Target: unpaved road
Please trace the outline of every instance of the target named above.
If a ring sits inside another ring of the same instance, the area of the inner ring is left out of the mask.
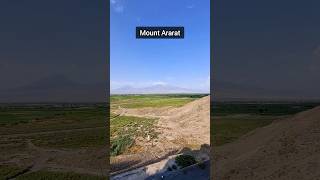
[[[38,132],[26,133],[22,133],[8,134],[2,135],[0,136],[4,138],[11,137],[9,138],[14,137],[31,136],[36,135],[42,135],[49,134],[60,133],[71,132],[80,131],[91,130],[100,129],[104,129],[107,127],[103,126],[99,126],[99,127],[82,128],[69,129],[61,130],[45,131]]]

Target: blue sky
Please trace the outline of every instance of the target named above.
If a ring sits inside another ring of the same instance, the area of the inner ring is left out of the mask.
[[[143,0],[111,0],[111,22],[110,26],[111,30],[110,55],[111,56],[110,75],[111,89],[116,89],[124,86],[145,87],[157,84],[163,84],[191,89],[196,89],[209,91],[210,71],[210,0]],[[135,39],[135,26],[184,26],[185,30],[185,38],[176,40],[172,39],[167,40],[161,39]]]

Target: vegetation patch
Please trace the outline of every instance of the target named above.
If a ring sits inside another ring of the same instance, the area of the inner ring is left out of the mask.
[[[124,152],[125,150],[133,145],[134,141],[129,135],[124,135],[126,136],[121,136],[111,141],[111,152],[110,150],[111,156],[115,156],[120,154]]]
[[[142,118],[138,117],[123,116],[119,116],[110,120],[110,132],[111,148],[110,146],[111,155],[117,155],[121,154],[126,150],[133,145],[134,141],[135,138],[139,137],[151,140],[157,137],[157,134],[154,129],[154,126],[157,120],[155,119]]]
[[[192,165],[197,163],[196,159],[193,156],[189,155],[180,155],[176,157],[175,160],[176,164],[181,168],[184,168]]]

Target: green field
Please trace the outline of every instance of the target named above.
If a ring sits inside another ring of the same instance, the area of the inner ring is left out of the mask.
[[[319,105],[315,103],[255,103],[238,103],[215,103],[211,108],[211,136],[213,140],[213,146],[219,146],[224,144],[229,143],[235,140],[249,132],[259,127],[265,126],[269,124],[274,120],[284,118],[290,116],[299,112],[307,110]]]
[[[68,107],[53,105],[39,106],[41,105],[31,106],[9,106],[0,108],[0,135],[5,135],[11,137],[11,138],[5,140],[0,138],[0,142],[8,144],[22,141],[29,138],[34,143],[42,147],[80,148],[81,147],[95,147],[105,145],[107,135],[106,131],[107,113],[107,109],[105,105],[101,104],[86,106],[80,105],[72,107]]]
[[[25,106],[0,106],[0,124],[3,125],[10,124],[27,123],[32,121],[49,120],[62,120],[67,119],[71,121],[82,121],[89,120],[100,119],[104,117],[106,112],[105,105],[101,104],[87,106],[81,105],[66,106],[62,105],[47,105],[41,106],[43,105]]]
[[[48,106],[50,105],[43,106],[39,105],[29,106],[0,106],[0,134],[4,135],[5,134],[28,133],[42,132],[73,129],[80,128],[101,127],[105,126],[106,121],[107,111],[106,105],[98,104],[94,105],[86,106],[80,105],[72,107],[67,107],[54,105]]]
[[[168,106],[177,107],[185,105],[187,103],[199,98],[206,96],[206,94],[201,94],[187,95],[182,94],[180,95],[112,95],[111,98],[111,108],[117,108],[120,106],[124,108],[133,108],[154,107],[164,107]]]

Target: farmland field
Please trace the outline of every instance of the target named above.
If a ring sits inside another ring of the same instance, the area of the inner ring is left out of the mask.
[[[186,95],[180,94],[182,95],[112,95],[111,98],[111,108],[116,108],[119,106],[126,108],[133,108],[154,107],[161,107],[170,106],[177,107],[181,106],[198,98],[205,96],[206,95],[198,94],[190,95]]]
[[[107,139],[106,127],[107,113],[107,108],[105,104],[1,104],[0,109],[0,179],[6,179],[10,177],[16,177],[16,179],[37,179],[41,178],[50,179],[106,179],[106,159],[107,153],[106,149]],[[59,171],[60,168],[64,173],[55,171]]]

